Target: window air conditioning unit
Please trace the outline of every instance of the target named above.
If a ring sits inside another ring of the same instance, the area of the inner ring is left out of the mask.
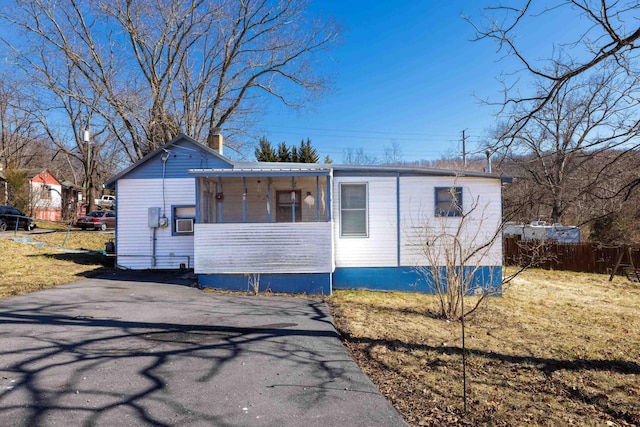
[[[176,219],[176,232],[179,233],[193,233],[193,228],[194,220],[190,218],[188,219]]]

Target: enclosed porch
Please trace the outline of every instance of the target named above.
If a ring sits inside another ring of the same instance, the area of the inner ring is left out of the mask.
[[[249,169],[189,171],[196,176],[196,197],[194,233],[194,269],[202,286],[239,290],[252,290],[257,280],[260,291],[330,294],[331,290],[331,274],[334,270],[331,211],[331,176],[329,168],[307,169]]]

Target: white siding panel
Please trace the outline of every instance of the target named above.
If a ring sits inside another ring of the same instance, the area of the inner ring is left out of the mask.
[[[335,261],[336,267],[364,267],[397,266],[397,216],[396,177],[335,177],[333,181],[333,208],[335,251]],[[368,187],[368,237],[340,237],[340,183],[366,183]]]
[[[331,237],[331,223],[279,223],[259,224],[255,223],[239,224],[195,224],[195,274],[284,273],[328,273],[333,271]]]
[[[435,187],[444,187],[455,186],[463,188],[463,210],[467,211],[473,207],[474,211],[467,219],[462,231],[462,240],[469,248],[480,246],[493,239],[502,219],[501,192],[501,182],[496,179],[488,179],[464,177],[402,177],[400,186],[401,220],[401,264],[405,266],[428,265],[424,252],[426,240],[432,240],[431,236],[447,233],[455,233],[461,222],[461,217],[435,217]],[[473,261],[483,265],[502,265],[502,240],[498,236],[488,250],[482,252],[482,256]],[[443,265],[444,261],[440,259],[439,264]]]
[[[176,179],[153,179],[120,179],[117,184],[117,212],[118,216],[116,233],[117,253],[117,262],[119,266],[132,269],[171,269],[178,268],[181,263],[188,264],[193,268],[193,259],[194,253],[193,244],[194,236],[172,236],[171,219],[171,205],[195,205],[195,178]],[[153,246],[153,230],[148,225],[148,207],[159,207],[169,219],[169,226],[156,229],[156,264],[152,266]]]

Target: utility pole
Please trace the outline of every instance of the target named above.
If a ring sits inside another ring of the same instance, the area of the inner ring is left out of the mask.
[[[463,130],[462,133],[462,154],[463,166],[465,169],[467,165],[466,160],[466,139],[465,130]]]
[[[87,123],[83,133],[83,139],[85,143],[86,147],[86,166],[85,170],[86,190],[85,196],[87,200],[85,201],[88,203],[87,208],[87,214],[95,209],[94,189],[93,180],[93,168],[91,155],[91,151],[90,129],[89,122],[87,119]]]

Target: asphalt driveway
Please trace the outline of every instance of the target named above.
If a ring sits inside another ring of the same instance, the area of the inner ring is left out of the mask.
[[[137,274],[128,277],[120,273],[105,278],[84,280],[56,288],[0,301],[0,426],[76,426],[83,425],[110,426],[167,425],[190,426],[390,426],[405,425],[401,418],[350,358],[340,341],[325,303],[317,299],[220,295],[185,286],[177,277]]]

